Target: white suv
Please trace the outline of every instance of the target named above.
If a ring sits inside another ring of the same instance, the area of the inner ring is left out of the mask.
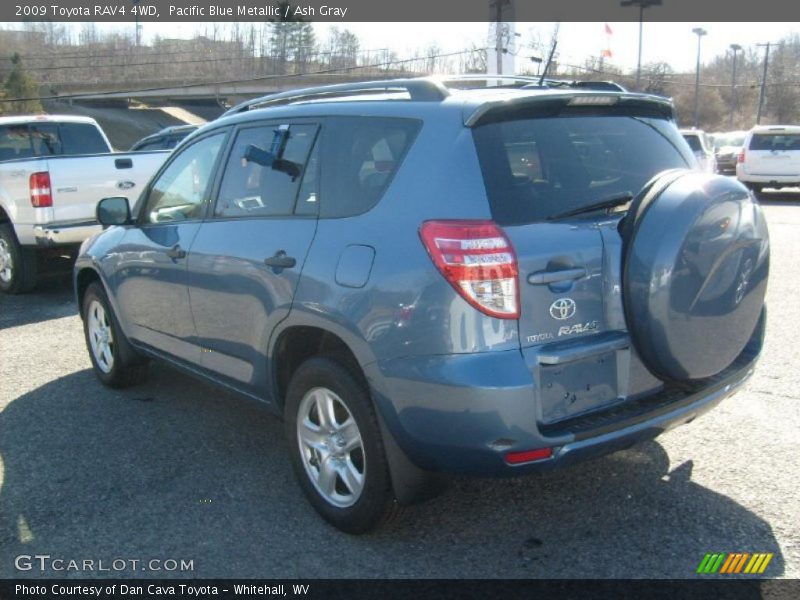
[[[739,155],[736,170],[737,178],[752,190],[759,191],[765,187],[776,188],[800,186],[800,126],[791,126],[776,125],[754,127],[747,135]]]

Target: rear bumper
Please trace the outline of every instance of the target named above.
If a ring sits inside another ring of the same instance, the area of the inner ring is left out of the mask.
[[[736,170],[737,179],[744,183],[762,184],[769,188],[770,184],[785,186],[800,186],[800,174],[777,175],[761,174],[752,174],[748,173],[739,165]]]
[[[613,452],[655,437],[676,426],[692,421],[738,390],[751,376],[763,342],[762,327],[740,357],[724,372],[689,389],[668,389],[545,426],[539,422],[537,386],[520,353],[514,351],[455,356],[398,359],[373,363],[367,369],[374,396],[384,422],[398,446],[417,467],[427,471],[480,476],[513,476],[554,469]],[[534,462],[510,466],[503,457],[509,452],[532,450],[552,447],[553,457]]]
[[[93,235],[101,231],[102,227],[97,221],[91,220],[81,220],[83,221],[56,222],[44,225],[35,225],[33,229],[34,238],[38,246],[47,247],[79,244]]]
[[[737,161],[737,157],[735,156],[729,158],[717,158],[716,161],[717,170],[720,172],[735,172],[736,168]]]

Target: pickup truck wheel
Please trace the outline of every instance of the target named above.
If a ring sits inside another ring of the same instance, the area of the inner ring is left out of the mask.
[[[379,427],[366,385],[340,364],[327,358],[312,358],[301,365],[294,374],[289,385],[285,406],[285,426],[293,467],[302,489],[309,501],[325,520],[346,533],[359,534],[372,530],[400,510],[392,494],[390,476]]]
[[[123,388],[133,386],[145,380],[147,373],[147,361],[136,354],[122,332],[108,301],[105,291],[100,283],[94,281],[86,290],[83,301],[82,310],[86,343],[95,374],[103,384],[113,388]]]
[[[0,291],[9,294],[18,294],[28,292],[35,288],[37,276],[37,253],[34,249],[21,246],[18,241],[11,225],[7,223],[0,225]]]

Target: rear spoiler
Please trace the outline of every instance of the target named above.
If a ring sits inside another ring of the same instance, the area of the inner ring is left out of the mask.
[[[464,113],[464,124],[468,127],[475,127],[481,124],[499,112],[534,107],[538,104],[547,104],[551,105],[560,103],[564,106],[587,106],[640,105],[655,109],[669,119],[675,120],[675,109],[672,100],[664,97],[644,94],[609,92],[588,92],[540,93],[513,95],[495,100],[490,100],[476,107],[468,107]]]

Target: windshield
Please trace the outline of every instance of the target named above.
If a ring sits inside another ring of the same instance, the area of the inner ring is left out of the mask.
[[[740,147],[744,142],[744,134],[740,135],[719,135],[714,137],[714,149],[718,150],[723,147]]]
[[[567,116],[523,119],[493,123],[477,127],[474,135],[493,218],[502,225],[513,225],[545,220],[556,215],[591,205],[615,195],[638,191],[653,176],[666,169],[693,167],[695,160],[674,125],[666,119],[624,116]]]

